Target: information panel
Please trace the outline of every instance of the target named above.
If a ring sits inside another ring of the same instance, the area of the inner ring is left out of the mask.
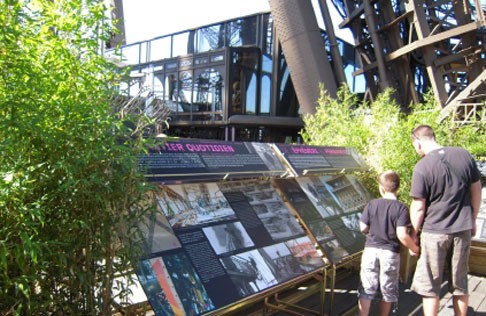
[[[353,148],[339,147],[327,147],[302,145],[280,144],[275,144],[274,146],[287,162],[296,176],[309,175],[314,173],[352,171],[364,171],[366,168],[364,163],[357,154]]]
[[[313,235],[321,247],[326,256],[332,264],[338,263],[350,255],[360,251],[364,249],[365,236],[360,232],[359,221],[361,213],[366,203],[370,198],[369,194],[354,176],[341,174],[333,176],[319,176],[300,177],[293,179],[276,179],[274,182],[290,202],[302,219],[304,224]]]
[[[240,142],[229,142],[202,140],[192,140],[184,139],[175,141],[169,141],[160,146],[152,148],[148,154],[139,158],[139,166],[145,169],[145,173],[150,180],[168,184],[193,181],[210,181],[226,179],[247,178],[258,176],[278,176],[284,174],[287,170],[282,164],[276,154],[268,144],[264,143]]]
[[[476,222],[476,233],[474,237],[473,235],[473,240],[479,241],[486,242],[486,162],[477,162],[477,164],[482,176],[481,180],[482,188],[482,200],[480,208]]]
[[[148,219],[146,231],[148,256],[142,260],[136,272],[156,315],[198,315],[233,304],[247,297],[283,283],[303,274],[315,272],[324,267],[324,261],[311,240],[268,180],[249,180],[212,183],[191,183],[175,185],[161,185],[156,198],[160,211],[156,218]]]

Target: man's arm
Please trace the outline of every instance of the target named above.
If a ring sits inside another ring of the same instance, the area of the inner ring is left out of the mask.
[[[413,229],[411,230],[410,234],[412,238],[417,245],[419,244],[419,233],[422,227],[423,221],[425,216],[425,212],[426,204],[425,199],[421,198],[413,198],[411,203],[410,210],[410,217]]]
[[[470,185],[470,189],[471,199],[471,203],[473,210],[473,215],[472,232],[471,232],[473,237],[476,233],[476,221],[481,203],[481,184],[479,180]]]
[[[425,215],[425,208],[426,206],[425,199],[421,198],[413,198],[410,208],[410,216],[411,222],[415,232],[416,232],[420,231],[422,226]]]

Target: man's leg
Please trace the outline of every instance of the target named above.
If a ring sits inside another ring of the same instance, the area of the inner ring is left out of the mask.
[[[371,304],[371,300],[362,298],[359,298],[358,305],[358,311],[359,309],[358,315],[361,316],[368,316],[369,314]]]
[[[423,296],[423,308],[424,316],[436,316],[438,315],[439,305],[439,297],[437,296]]]
[[[471,231],[466,231],[464,232],[456,233],[454,236],[454,243],[451,264],[452,288],[454,312],[456,316],[467,314],[469,297],[468,292],[468,272],[470,251],[471,239]]]
[[[468,300],[469,296],[467,295],[454,295],[453,298],[453,303],[455,316],[465,316],[467,315],[468,305]]]
[[[379,307],[379,315],[382,316],[388,316],[390,313],[391,308],[392,304],[391,302],[381,301],[380,300]]]

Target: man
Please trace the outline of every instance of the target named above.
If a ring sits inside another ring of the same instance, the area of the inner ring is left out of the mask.
[[[450,272],[449,291],[453,294],[454,315],[466,315],[468,307],[468,266],[471,238],[476,232],[476,221],[481,201],[481,193],[480,174],[476,164],[469,152],[462,148],[456,147],[443,147],[437,143],[433,129],[427,125],[421,125],[412,130],[412,143],[417,153],[423,157],[414,168],[410,194],[412,198],[410,209],[411,220],[414,230],[413,234],[417,243],[419,236],[421,249],[411,289],[423,297],[423,315],[437,315],[439,307],[439,294],[445,266],[449,265]]]

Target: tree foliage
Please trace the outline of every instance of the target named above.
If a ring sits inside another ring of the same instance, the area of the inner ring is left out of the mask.
[[[115,305],[114,296],[127,294],[117,277],[124,277],[132,265],[131,260],[138,255],[136,222],[147,209],[139,203],[148,188],[136,167],[138,154],[143,150],[144,141],[130,133],[112,112],[111,101],[118,74],[114,67],[99,54],[100,43],[105,42],[112,33],[106,23],[103,1],[89,0],[8,0],[0,2],[0,149],[0,289],[0,315],[108,315]]]
[[[411,105],[410,113],[406,114],[401,111],[399,106],[393,98],[393,90],[388,90],[381,94],[372,103],[359,103],[356,95],[352,94],[347,87],[343,86],[339,90],[337,99],[330,98],[322,86],[316,115],[304,117],[305,128],[301,133],[305,143],[313,145],[338,146],[354,147],[363,158],[371,171],[359,175],[371,192],[378,196],[376,181],[377,174],[389,169],[395,170],[401,177],[401,199],[406,202],[410,201],[408,194],[414,165],[419,158],[410,142],[411,129],[420,124],[427,124],[432,126],[435,130],[438,142],[446,146],[462,146],[471,151],[475,157],[486,157],[486,127],[482,125],[471,125],[455,126],[450,119],[438,123],[440,108],[435,101],[432,94],[425,95],[425,103]]]

